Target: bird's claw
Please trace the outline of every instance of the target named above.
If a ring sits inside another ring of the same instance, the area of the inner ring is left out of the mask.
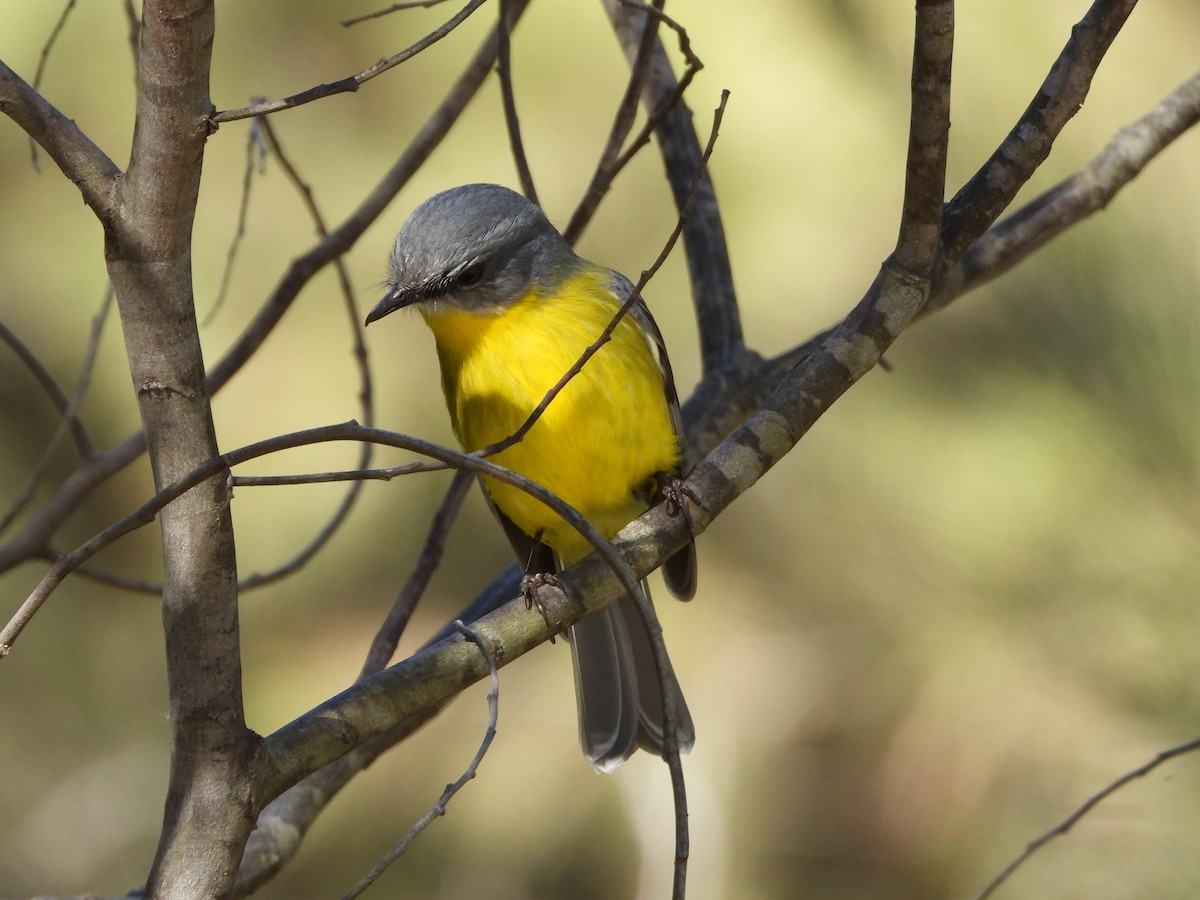
[[[658,493],[666,505],[666,512],[673,517],[682,515],[690,531],[693,527],[693,521],[691,512],[685,501],[687,499],[701,506],[699,495],[683,480],[673,474],[664,472],[658,475]]]
[[[550,625],[549,611],[543,604],[539,598],[538,593],[539,588],[546,586],[554,587],[563,590],[563,585],[554,573],[530,573],[523,575],[520,586],[520,595],[524,600],[527,609],[536,609],[546,623]]]

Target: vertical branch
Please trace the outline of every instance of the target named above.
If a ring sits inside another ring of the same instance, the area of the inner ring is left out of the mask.
[[[939,253],[950,118],[951,69],[954,31],[954,0],[917,0],[911,86],[910,124],[904,198],[898,238],[893,261],[907,272],[927,280],[931,278]]]
[[[130,162],[115,215],[105,223],[106,257],[120,312],[128,359],[156,487],[162,488],[218,455],[194,307],[190,244],[210,113],[209,79],[214,23],[212,0],[148,0],[143,4],[136,118]],[[256,745],[243,719],[234,544],[227,481],[219,474],[196,486],[164,509],[160,517],[164,574],[163,609],[173,744],[170,777],[160,844],[146,887],[148,897],[218,897],[227,894],[253,817],[250,767]]]

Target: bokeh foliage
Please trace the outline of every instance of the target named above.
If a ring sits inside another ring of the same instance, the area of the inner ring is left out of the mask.
[[[701,538],[701,595],[688,607],[664,606],[665,628],[701,734],[686,764],[691,796],[693,898],[927,898],[971,896],[1022,847],[1114,777],[1196,733],[1200,565],[1200,268],[1200,137],[1191,133],[1154,163],[1113,205],[1017,270],[903,335],[882,370],[856,386],[787,459]],[[738,6],[700,0],[674,8],[706,65],[688,96],[702,133],[722,87],[734,91],[712,168],[730,239],[749,344],[776,353],[838,318],[866,287],[893,240],[903,176],[911,11],[905,3],[776,1]],[[0,668],[0,755],[8,772],[0,798],[0,896],[125,890],[142,880],[157,838],[169,747],[160,627],[155,599],[70,579]],[[561,646],[538,652],[502,672],[500,736],[475,780],[376,890],[383,896],[602,897],[664,894],[669,877],[669,797],[665,767],[638,757],[611,779],[596,779],[577,754],[567,657]],[[251,726],[266,733],[343,687],[356,675],[367,641],[413,558],[445,480],[429,476],[370,486],[350,525],[300,577],[244,597],[247,710]],[[45,160],[35,173],[24,137],[11,125],[0,130],[0,314],[69,386],[105,285],[99,229],[74,190]],[[534,4],[514,35],[514,78],[533,169],[552,219],[563,224],[588,178],[624,83],[625,63],[598,4]],[[1199,890],[1200,761],[1187,756],[1116,796],[1022,870],[1008,897],[1188,897]],[[428,807],[473,754],[486,714],[480,687],[357,780],[315,827],[299,859],[259,897],[322,897],[342,891]],[[407,142],[491,23],[489,7],[434,49],[359,91],[279,115],[275,127],[332,222],[347,214]],[[346,30],[335,19],[358,10],[307,0],[286,5],[219,3],[212,95],[221,108],[288,93],[353,72],[428,32],[447,12],[419,9]],[[310,284],[277,334],[215,402],[223,447],[358,415],[349,333],[331,272]],[[1086,3],[979,0],[958,10],[950,189],[972,173],[1023,109]],[[1190,0],[1158,0],[1138,8],[1027,198],[1085,163],[1106,139],[1192,73],[1200,11]],[[49,64],[43,92],[124,166],[133,98],[125,25],[116,4],[80,4]],[[387,215],[347,257],[363,309],[374,300],[392,235],[411,207],[437,189],[472,180],[515,182],[493,81]],[[214,361],[313,233],[277,166],[258,179],[231,293],[202,334]],[[647,152],[619,182],[581,244],[583,254],[634,275],[651,262],[674,221],[659,162]],[[429,338],[414,321],[371,332],[381,425],[449,441]],[[332,511],[342,487],[242,489],[234,505],[243,574],[282,562]],[[237,216],[247,124],[228,123],[210,141],[196,235],[197,306],[211,309]],[[507,547],[475,497],[406,647],[415,646],[507,561]],[[0,481],[15,495],[56,424],[48,405],[10,354],[0,352]],[[102,446],[128,435],[138,423],[115,318],[108,323],[82,416]],[[673,259],[647,291],[685,392],[698,373],[684,267]],[[58,5],[15,1],[0,8],[0,57],[30,78]],[[66,550],[148,496],[149,476],[139,463],[95,496],[55,541]],[[147,529],[102,556],[105,567],[152,579],[157,571],[156,536]],[[261,462],[248,472],[311,471],[352,465],[353,447],[320,447]],[[0,577],[6,616],[40,574],[32,563]]]

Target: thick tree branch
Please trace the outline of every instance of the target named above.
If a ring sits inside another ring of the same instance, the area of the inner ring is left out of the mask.
[[[147,0],[143,6],[136,116],[129,169],[122,185],[119,205],[106,230],[105,254],[122,322],[126,351],[156,486],[169,484],[218,453],[206,386],[191,283],[191,238],[210,108],[208,83],[214,20],[211,0]],[[173,744],[171,771],[160,843],[145,891],[149,897],[206,898],[227,895],[248,829],[256,738],[246,729],[242,708],[235,555],[227,483],[218,473],[170,506],[160,517],[164,573],[163,608]]]
[[[699,498],[689,513],[696,534],[783,456],[847,388],[868,371],[923,304],[929,285],[887,264],[865,298],[804,363],[783,380],[763,408],[696,467],[687,482]],[[264,798],[274,797],[307,775],[415,714],[442,702],[488,674],[477,653],[451,637],[367,679],[292,722],[266,739],[269,761],[261,786]],[[595,554],[560,574],[567,592],[545,587],[539,597],[545,617],[515,601],[484,617],[473,628],[496,649],[496,661],[501,667],[630,589],[615,573],[610,559]],[[636,576],[643,577],[681,547],[687,538],[686,516],[670,516],[661,504],[627,526],[610,543]]]

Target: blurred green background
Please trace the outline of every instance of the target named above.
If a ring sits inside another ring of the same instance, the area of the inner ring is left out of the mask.
[[[1200,270],[1200,134],[1188,134],[1104,211],[1003,279],[907,332],[888,356],[895,371],[872,373],[841,400],[791,455],[701,537],[701,593],[691,605],[662,604],[663,624],[700,733],[686,766],[691,804],[693,898],[947,898],[972,896],[1026,844],[1115,777],[1200,731],[1200,506]],[[703,136],[722,87],[733,91],[712,168],[728,231],[749,344],[775,354],[835,321],[856,301],[894,241],[903,176],[912,4],[782,0],[740,5],[701,0],[673,6],[705,64],[688,97]],[[143,880],[156,843],[170,747],[157,602],[74,578],[61,587],[0,669],[0,896],[124,891]],[[666,897],[672,848],[667,770],[642,753],[612,778],[594,776],[578,753],[567,649],[549,645],[501,672],[500,733],[478,776],[368,896],[530,898]],[[350,523],[302,574],[242,599],[247,717],[267,733],[346,686],[418,548],[445,475],[370,484]],[[0,129],[0,315],[70,388],[105,286],[100,230],[75,189],[6,122]],[[1189,755],[1130,786],[1033,859],[999,896],[1030,899],[1200,896],[1200,759]],[[592,171],[627,71],[598,3],[534,3],[514,36],[514,70],[526,145],[550,218],[564,224]],[[298,859],[258,897],[338,897],[429,807],[474,754],[486,717],[480,686],[354,782],[313,828]],[[364,89],[278,115],[272,122],[332,224],[348,214],[410,139],[492,22],[488,6],[450,38]],[[221,109],[342,77],[406,46],[450,14],[439,6],[343,30],[335,20],[371,6],[219,2],[212,93]],[[311,282],[267,345],[214,402],[223,447],[358,416],[350,333],[332,272]],[[959,6],[949,189],[972,174],[1027,104],[1087,3],[981,0]],[[1200,8],[1191,0],[1160,0],[1137,9],[1026,200],[1087,162],[1106,140],[1191,74],[1200,44]],[[124,167],[131,129],[132,65],[118,3],[78,7],[49,63],[43,92]],[[390,210],[348,256],[360,314],[377,298],[391,238],[411,208],[438,189],[473,180],[515,183],[494,79]],[[297,198],[273,162],[258,181],[228,300],[202,332],[208,360],[216,361],[313,234]],[[387,427],[450,442],[430,338],[411,316],[371,330],[380,423]],[[636,275],[652,261],[675,220],[657,157],[649,151],[622,177],[580,245],[584,255]],[[242,575],[272,569],[302,545],[337,505],[343,486],[241,489],[234,504]],[[196,233],[196,288],[201,317],[212,308],[237,215],[248,124],[228,123],[210,140]],[[403,650],[411,650],[508,561],[506,543],[474,495]],[[57,423],[45,398],[8,351],[0,352],[0,475],[5,503],[17,494]],[[131,434],[138,422],[115,317],[108,323],[82,417],[102,447]],[[699,373],[684,265],[677,253],[647,291],[686,395]],[[61,4],[18,0],[0,5],[0,57],[28,80]],[[54,541],[65,551],[147,498],[150,479],[142,459],[92,498]],[[245,466],[244,473],[304,472],[352,466],[356,448],[329,445]],[[103,566],[145,579],[158,576],[156,533],[147,528],[103,554]],[[0,616],[12,613],[44,570],[33,562],[0,576]],[[63,450],[51,473],[62,479],[75,461]]]

